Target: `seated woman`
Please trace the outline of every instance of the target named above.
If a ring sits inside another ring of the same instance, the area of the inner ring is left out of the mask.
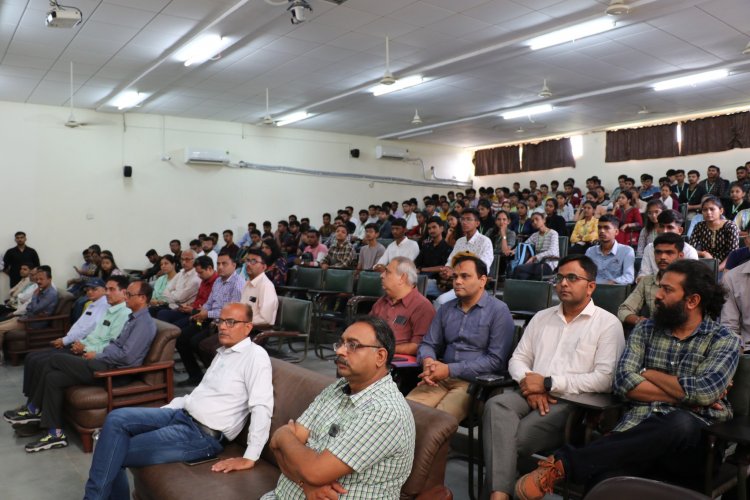
[[[730,220],[735,220],[739,214],[741,212],[750,208],[750,203],[746,199],[746,194],[745,189],[742,183],[734,182],[730,188],[730,195],[729,199],[722,199],[725,217]],[[742,229],[741,225],[735,223],[735,224]]]
[[[641,214],[639,210],[635,205],[637,201],[632,192],[623,190],[618,196],[614,212],[614,216],[619,220],[620,224],[619,231],[616,237],[616,241],[621,244],[628,245],[636,249],[641,229],[643,225]]]
[[[574,254],[584,254],[588,248],[597,242],[598,238],[598,220],[594,215],[596,207],[594,202],[589,201],[585,201],[580,208],[582,216],[576,223],[570,237],[570,244],[568,252]]]
[[[719,272],[723,271],[726,265],[726,260],[731,251],[739,248],[739,230],[733,222],[722,218],[723,206],[719,199],[713,196],[707,196],[701,204],[701,212],[704,219],[696,225],[689,240],[690,245],[696,248],[699,258],[716,259],[719,263]]]
[[[645,247],[649,244],[653,242],[657,235],[658,224],[657,219],[660,213],[667,208],[660,199],[654,199],[647,202],[646,213],[646,221],[644,226],[640,233],[636,253],[636,257],[642,257]]]
[[[516,245],[516,235],[514,231],[510,229],[510,214],[504,210],[500,210],[497,214],[495,219],[496,227],[493,232],[494,240],[494,252],[498,261],[498,277],[505,278],[508,264],[514,259],[514,249]]]
[[[523,201],[519,201],[517,205],[517,210],[518,220],[513,224],[512,228],[516,235],[518,241],[524,241],[535,231],[532,224],[531,219],[528,215],[528,205]]]
[[[565,194],[561,192],[557,193],[555,198],[557,201],[558,206],[557,213],[564,218],[566,222],[573,222],[575,219],[575,211],[571,203],[569,203]]]
[[[265,272],[269,279],[273,282],[275,286],[282,286],[286,285],[287,275],[288,270],[287,266],[287,262],[281,254],[280,248],[274,239],[264,239],[261,246],[261,251],[268,256],[273,264],[267,268]]]
[[[463,236],[463,232],[461,226],[459,222],[460,216],[459,212],[454,210],[448,214],[447,223],[447,227],[445,233],[445,241],[449,246],[454,247],[457,240]]]
[[[536,232],[531,235],[525,243],[531,245],[534,250],[535,255],[527,259],[525,263],[515,268],[513,275],[514,279],[541,279],[545,273],[549,274],[556,268],[559,257],[559,241],[557,232],[545,226],[545,215],[538,213],[534,213],[531,217],[531,221]]]
[[[566,220],[561,216],[557,214],[558,204],[557,199],[551,198],[545,201],[544,209],[546,217],[545,226],[554,230],[561,236],[567,236],[567,229]]]
[[[111,253],[107,251],[103,251],[101,257],[98,274],[99,278],[106,282],[111,276],[124,275],[123,271],[119,269]]]
[[[675,194],[672,192],[671,187],[667,182],[661,186],[660,190],[660,194],[654,198],[661,201],[665,208],[677,211],[680,209],[679,202]]]
[[[154,318],[159,310],[167,308],[168,304],[167,300],[163,293],[166,289],[168,284],[177,274],[175,263],[175,259],[173,255],[167,254],[160,258],[160,268],[162,275],[154,282],[153,287],[152,299],[149,306],[149,312]]]

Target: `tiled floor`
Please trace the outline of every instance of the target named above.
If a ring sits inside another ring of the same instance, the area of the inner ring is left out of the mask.
[[[0,488],[0,500],[66,500],[82,498],[84,485],[87,477],[92,455],[84,454],[76,434],[70,429],[65,429],[71,444],[66,448],[30,454],[25,452],[24,444],[36,438],[17,438],[9,424],[0,421],[0,467],[3,479]],[[16,407],[24,401],[20,390],[22,379],[22,366],[14,367],[5,365],[0,367],[0,411]],[[459,460],[449,460],[446,473],[446,483],[451,489],[456,500],[467,499],[467,463]],[[335,369],[332,362],[319,360],[313,353],[302,365],[312,370],[334,375]],[[454,440],[456,448],[462,448],[465,442],[465,435],[458,435]],[[179,381],[184,375],[177,375]]]

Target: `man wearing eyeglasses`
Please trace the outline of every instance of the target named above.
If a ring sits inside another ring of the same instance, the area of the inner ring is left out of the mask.
[[[139,280],[131,283],[125,293],[127,306],[132,312],[119,335],[100,352],[87,352],[81,357],[61,354],[51,357],[40,380],[31,397],[31,405],[37,410],[36,415],[41,427],[48,429],[48,434],[36,442],[29,443],[25,446],[26,452],[35,452],[68,446],[67,439],[62,431],[62,410],[65,388],[76,385],[95,385],[98,381],[94,376],[94,372],[114,369],[140,366],[145,358],[156,334],[156,324],[148,312],[148,305],[151,299],[152,289],[147,282]]]
[[[213,457],[221,452],[225,443],[234,439],[241,431],[249,415],[249,426],[246,451],[242,457],[234,457],[216,462],[210,469],[215,472],[227,472],[251,469],[255,465],[268,438],[273,408],[272,370],[269,357],[263,348],[252,343],[248,336],[253,327],[252,309],[246,304],[231,303],[224,306],[215,321],[218,325],[220,346],[216,358],[207,371],[201,383],[188,395],[176,398],[163,408],[125,408],[114,410],[107,417],[94,453],[85,492],[85,500],[99,500],[130,497],[126,467],[135,467]]]
[[[508,371],[520,387],[515,391],[507,391],[493,397],[486,403],[483,416],[484,432],[484,456],[488,471],[485,491],[491,492],[490,500],[512,499],[517,470],[527,470],[532,454],[556,448],[563,444],[564,429],[571,407],[566,403],[557,401],[551,393],[577,394],[587,392],[610,392],[617,361],[624,348],[624,338],[622,325],[615,316],[594,304],[590,297],[595,289],[596,266],[590,258],[579,254],[561,259],[554,281],[560,304],[537,313],[530,321],[508,364]]]
[[[190,305],[196,299],[201,281],[194,266],[197,255],[193,250],[181,251],[180,258],[182,268],[172,280],[168,284],[163,294],[171,312],[164,312],[158,315],[159,319],[174,323],[180,316],[188,313],[182,310],[183,306],[190,311]]]
[[[275,490],[263,496],[261,500],[302,500],[306,498],[335,498],[346,493],[346,498],[377,499],[398,498],[401,487],[411,472],[415,442],[415,426],[412,412],[389,374],[390,364],[395,351],[395,339],[389,326],[380,318],[369,316],[357,320],[344,331],[340,341],[334,344],[338,372],[342,377],[322,391],[299,418],[278,429],[271,438],[270,447],[282,472]]]

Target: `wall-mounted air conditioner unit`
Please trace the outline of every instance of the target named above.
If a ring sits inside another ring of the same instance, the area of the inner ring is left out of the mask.
[[[375,149],[375,157],[379,159],[405,160],[408,156],[408,149],[388,146],[377,145]]]
[[[215,150],[211,149],[186,147],[185,150],[185,163],[192,164],[226,165],[230,161],[229,156],[227,151]]]

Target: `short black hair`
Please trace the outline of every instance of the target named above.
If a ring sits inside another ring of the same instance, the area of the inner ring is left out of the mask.
[[[175,243],[181,246],[181,241],[178,239],[173,239],[169,241],[170,245],[173,243]]]
[[[700,178],[700,172],[694,169],[688,171],[688,175],[694,174],[698,177]]]
[[[208,268],[214,269],[215,267],[212,259],[205,255],[203,255],[196,258],[194,264],[195,267],[199,267],[203,269],[210,269]]]
[[[465,254],[459,254],[453,259],[452,266],[454,267],[461,263],[466,261],[470,261],[474,263],[477,274],[478,277],[487,276],[488,272],[488,268],[484,261],[475,255],[467,253]]]
[[[107,278],[106,282],[112,281],[116,283],[118,289],[123,290],[127,288],[130,282],[129,278],[124,275],[114,275]]]
[[[374,332],[378,344],[387,350],[387,357],[386,366],[390,366],[395,352],[396,343],[394,334],[387,322],[379,317],[371,315],[363,315],[355,318],[352,324],[360,323],[364,323],[371,327]]]
[[[320,232],[316,229],[311,228],[306,231],[309,235],[309,233],[313,233],[317,236],[319,237],[320,236]]]
[[[444,224],[443,220],[438,216],[431,216],[427,222],[428,226],[431,223],[435,223],[442,227]]]
[[[653,181],[653,176],[649,174],[645,173],[640,176],[641,181],[645,180],[649,180]]]
[[[681,235],[673,233],[663,233],[658,236],[654,239],[653,244],[654,248],[658,245],[664,244],[667,245],[674,245],[678,251],[683,252],[685,242]]]
[[[670,209],[666,209],[661,212],[657,217],[657,223],[661,224],[665,224],[674,223],[680,226],[684,223],[684,218],[680,212]]]
[[[152,248],[147,251],[145,255],[146,257],[150,257],[158,254],[156,250]]]
[[[603,223],[608,223],[613,225],[614,227],[619,229],[620,223],[620,222],[615,216],[606,214],[601,216],[598,220],[597,226]],[[620,193],[623,194],[625,193]]]
[[[250,235],[256,235],[260,237],[261,235],[261,234],[260,230],[256,229],[254,229],[250,231]]]
[[[231,236],[232,235],[234,234],[232,230],[230,229],[225,229],[222,234],[227,234],[228,232]]]
[[[26,233],[23,231],[17,231],[14,235],[14,237],[22,236],[26,236]]]
[[[245,254],[245,258],[249,255],[253,255],[261,258],[261,259],[266,266],[270,266],[273,262],[270,256],[268,256],[259,249],[255,248],[251,248]]]
[[[480,218],[480,216],[478,212],[475,208],[467,208],[463,210],[461,214],[462,216],[468,214],[473,215],[478,221]]]
[[[279,222],[278,220],[278,225],[281,225],[288,228],[289,226],[289,222],[285,220],[280,220]]]
[[[130,284],[135,283],[139,284],[139,293],[145,296],[147,305],[151,301],[153,293],[153,288],[149,283],[144,280],[138,279],[140,280],[135,280]]]
[[[189,246],[200,246],[200,242],[201,243],[199,239],[194,239],[190,241]]]
[[[565,265],[572,262],[578,262],[586,274],[587,279],[591,281],[595,281],[598,270],[596,263],[589,257],[584,254],[570,254],[559,260],[557,270],[558,270]]]
[[[369,223],[365,225],[365,230],[369,229],[373,229],[376,233],[379,233],[379,228],[377,224],[375,223]]]
[[[407,226],[405,219],[401,218],[398,218],[391,222],[391,226],[393,227],[395,227],[393,226],[406,228],[406,224]]]
[[[700,306],[704,317],[707,316],[713,319],[718,318],[725,300],[726,289],[721,284],[717,282],[713,272],[707,265],[697,260],[687,259],[680,259],[669,265],[665,272],[674,272],[684,275],[682,285],[685,296],[696,294],[700,296]]]
[[[491,202],[487,199],[480,199],[478,202],[477,207],[481,206],[488,209],[491,209]]]
[[[48,265],[41,265],[37,267],[37,272],[44,272],[46,276],[49,280],[52,276],[51,267]]]

